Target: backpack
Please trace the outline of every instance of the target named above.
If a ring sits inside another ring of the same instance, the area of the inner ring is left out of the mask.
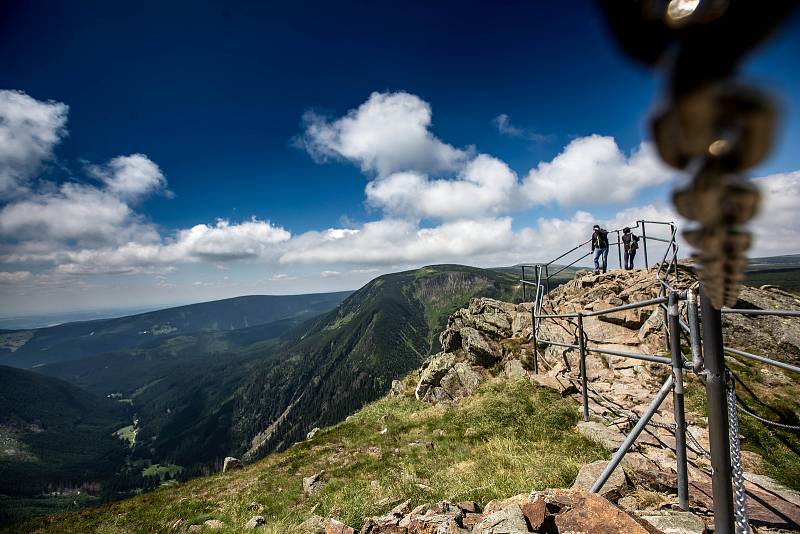
[[[634,251],[638,249],[638,245],[639,237],[635,235],[631,234],[631,241],[629,246],[629,250]]]
[[[593,237],[594,248],[609,248],[609,243],[607,235],[608,234],[607,230],[601,229],[597,231]]]

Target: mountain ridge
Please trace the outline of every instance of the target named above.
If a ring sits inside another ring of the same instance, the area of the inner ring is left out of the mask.
[[[203,330],[232,330],[266,323],[295,316],[309,316],[330,309],[352,292],[341,292],[283,296],[257,295],[246,296],[175,307],[117,318],[83,321],[36,329],[8,330],[0,332],[0,364],[29,368],[39,365],[74,359],[134,347],[166,335],[195,332]]]

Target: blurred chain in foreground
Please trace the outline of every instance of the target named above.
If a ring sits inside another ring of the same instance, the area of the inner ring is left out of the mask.
[[[599,0],[613,33],[628,55],[651,67],[666,68],[668,85],[664,101],[651,118],[652,135],[661,158],[672,167],[688,172],[692,181],[674,191],[673,200],[678,213],[696,224],[683,231],[684,238],[694,248],[702,286],[715,308],[735,305],[743,281],[752,237],[744,226],[757,214],[760,194],[743,173],[763,160],[770,151],[777,123],[775,106],[764,91],[734,79],[743,57],[768,36],[797,4],[797,0],[772,0],[765,2],[741,0]]]

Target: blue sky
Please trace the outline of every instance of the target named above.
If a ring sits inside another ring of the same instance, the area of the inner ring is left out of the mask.
[[[0,90],[13,91],[3,108],[7,114],[23,108],[41,121],[26,152],[0,151],[14,185],[0,201],[0,315],[185,302],[250,293],[288,293],[353,288],[382,272],[442,261],[492,265],[540,259],[571,244],[588,220],[617,221],[625,209],[670,216],[667,200],[675,176],[648,159],[646,116],[661,88],[660,77],[629,62],[613,45],[593,2],[574,2],[569,10],[538,2],[325,2],[284,5],[204,2],[10,2],[0,6]],[[780,175],[767,185],[782,193],[797,192],[800,166],[800,20],[796,17],[745,65],[747,76],[768,83],[782,102],[784,129],[773,154],[752,175]],[[498,191],[496,173],[511,172],[520,185],[537,168],[529,183],[569,182],[570,161],[599,161],[598,181],[617,172],[631,177],[625,191],[567,195],[558,184],[549,196]],[[396,104],[405,110],[410,130],[399,129],[365,152],[353,147],[375,136],[367,115],[382,118]],[[437,238],[473,228],[489,228],[472,243],[437,250],[425,230]],[[761,243],[764,254],[796,252],[797,222],[791,220],[779,243]],[[441,211],[442,181],[467,181],[467,186],[443,198],[465,208]],[[79,227],[66,231],[54,218],[82,212],[93,230]],[[466,174],[470,168],[493,184],[488,190]],[[408,155],[395,147],[421,135]],[[387,254],[383,262],[377,244],[409,253]],[[106,217],[93,223],[97,205],[110,209]],[[321,233],[336,230],[335,246]],[[348,113],[358,131],[346,130]],[[455,151],[431,164],[447,147]],[[401,190],[411,184],[417,197]]]

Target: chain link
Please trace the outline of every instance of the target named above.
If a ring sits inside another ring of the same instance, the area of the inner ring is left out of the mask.
[[[737,534],[750,534],[750,528],[747,516],[746,493],[744,485],[744,481],[739,433],[737,406],[737,398],[735,388],[735,383],[732,378],[728,381],[727,394],[727,398],[729,425],[729,433],[734,493],[734,511],[736,528]]]
[[[767,425],[782,429],[796,432],[800,431],[800,426],[796,425],[791,425],[773,421],[764,418],[748,410],[740,398],[737,396],[736,398],[739,404],[739,408],[744,414],[757,420]]]
[[[686,434],[694,446],[702,456],[708,460],[710,460],[711,456],[710,452],[705,449],[698,441],[692,433],[691,433],[687,427]]]

